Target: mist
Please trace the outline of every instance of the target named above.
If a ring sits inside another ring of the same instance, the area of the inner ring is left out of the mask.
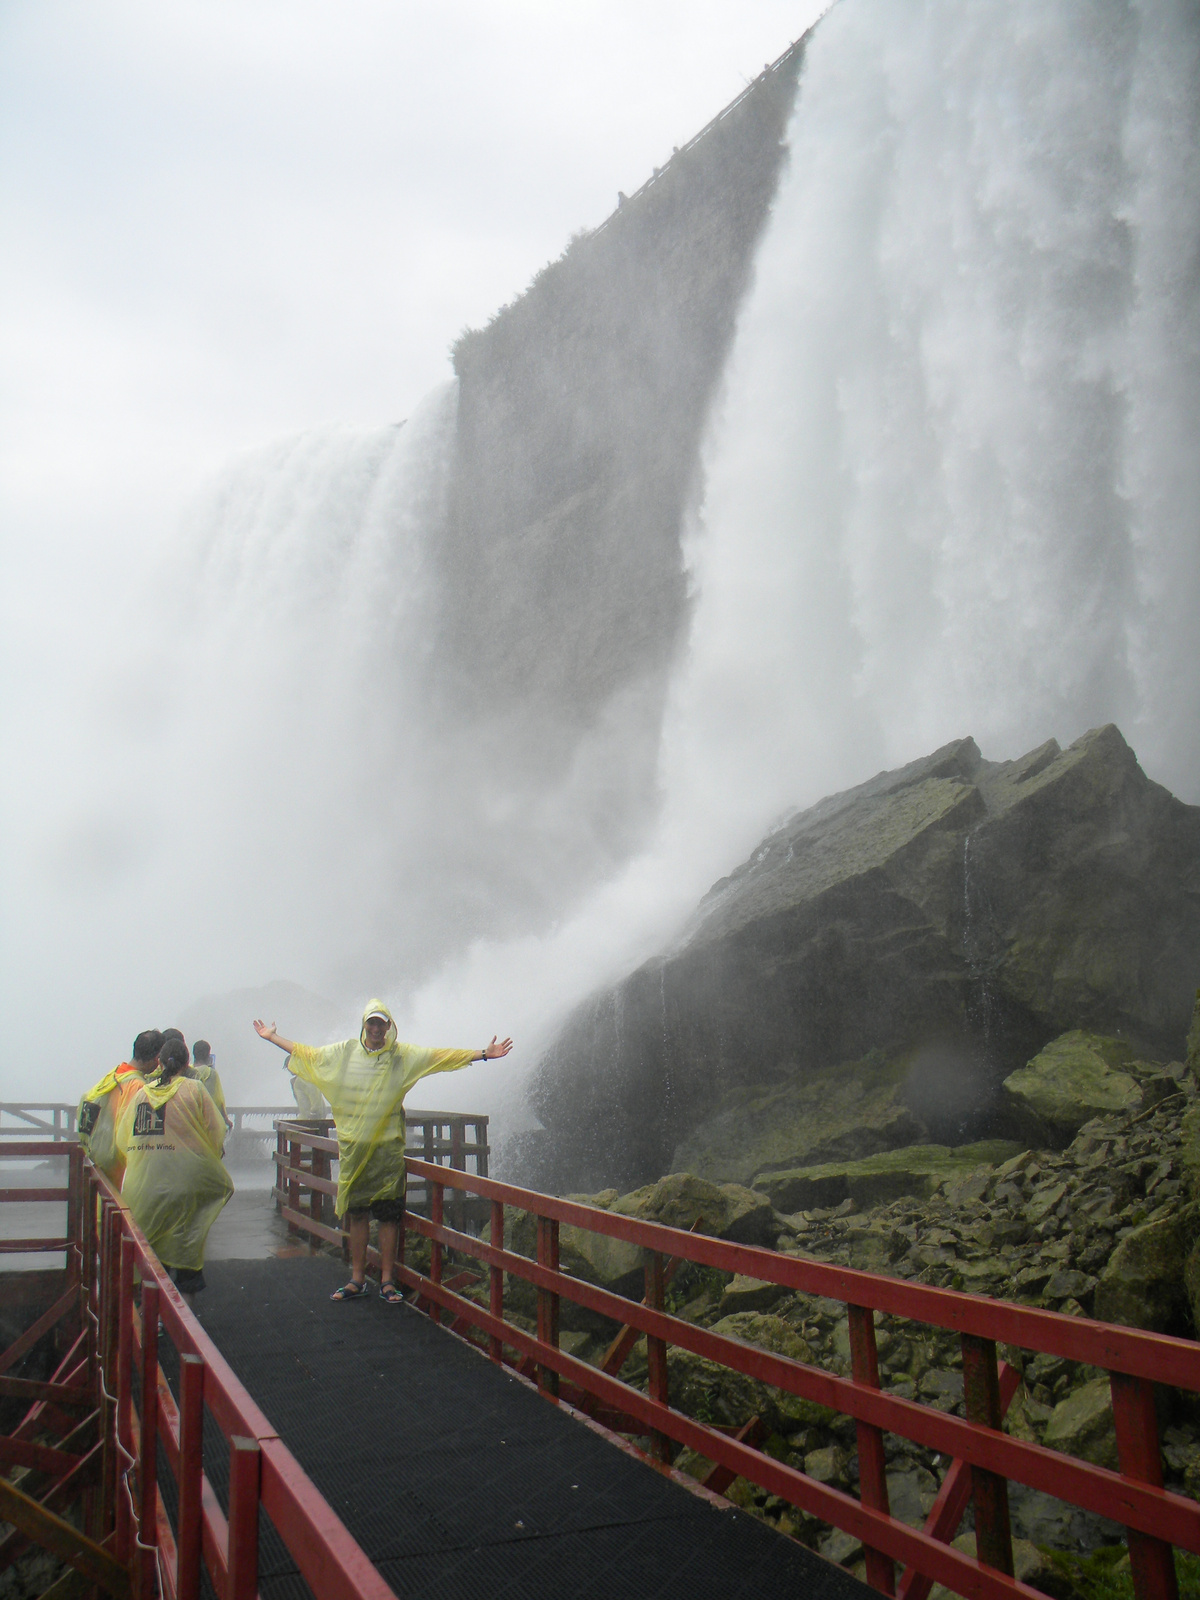
[[[898,5],[892,0],[840,0],[809,39],[787,141],[790,153],[704,436],[678,548],[687,623],[667,674],[633,673],[582,719],[548,703],[536,723],[477,714],[455,686],[481,661],[489,609],[462,610],[438,557],[454,475],[459,386],[434,371],[392,416],[271,430],[233,409],[242,452],[187,465],[168,494],[159,464],[128,494],[161,509],[185,501],[168,535],[121,538],[102,496],[84,534],[61,505],[56,561],[30,565],[24,593],[52,594],[8,636],[10,676],[41,617],[55,644],[33,651],[37,680],[7,714],[4,801],[10,832],[5,958],[11,1092],[71,1098],[123,1052],[137,1027],[170,1024],[200,997],[286,979],[310,989],[348,1032],[372,993],[393,1003],[403,1037],[478,1047],[497,1031],[518,1037],[513,1068],[474,1068],[438,1083],[438,1100],[522,1122],[521,1076],[574,1002],[662,947],[705,891],[784,814],[968,732],[996,759],[1115,719],[1150,773],[1189,801],[1200,800],[1194,619],[1200,607],[1199,464],[1192,437],[1200,386],[1199,30],[1184,5]],[[261,1098],[278,1079],[275,1055],[250,1037],[214,1041],[231,1100]],[[531,700],[549,637],[510,641],[529,660]],[[523,582],[515,552],[499,581]],[[380,409],[377,373],[359,392]],[[718,109],[718,95],[670,143]]]

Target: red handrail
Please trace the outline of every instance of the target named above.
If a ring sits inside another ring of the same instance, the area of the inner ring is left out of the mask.
[[[1200,1552],[1200,1504],[1163,1489],[1152,1387],[1155,1382],[1200,1392],[1200,1346],[1193,1342],[901,1280],[672,1229],[409,1157],[408,1172],[430,1187],[430,1219],[408,1213],[406,1229],[431,1243],[431,1267],[426,1276],[403,1264],[397,1273],[440,1320],[442,1314],[499,1360],[523,1367],[549,1398],[562,1397],[597,1416],[604,1407],[623,1420],[622,1430],[643,1432],[660,1460],[670,1439],[861,1539],[866,1549],[869,1581],[893,1594],[897,1561],[906,1568],[900,1587],[907,1600],[921,1600],[934,1580],[968,1597],[1034,1596],[1037,1592],[1013,1579],[1006,1483],[1012,1479],[1125,1525],[1138,1600],[1177,1600],[1172,1546]],[[861,1499],[838,1491],[671,1407],[665,1385],[665,1350],[671,1344],[856,1419],[858,1435]],[[845,1378],[698,1327],[662,1310],[661,1268],[667,1257],[703,1265],[846,1303],[851,1332],[852,1376]],[[996,1358],[999,1342],[1101,1367],[1110,1373],[1120,1469],[1114,1472],[1001,1432],[1003,1408],[1016,1386],[1016,1375]],[[874,1313],[883,1312],[957,1332],[963,1340],[966,1419],[881,1391],[875,1348]],[[921,1532],[889,1516],[882,1432],[900,1434],[961,1464],[952,1490]],[[558,1349],[558,1304],[563,1297],[647,1335],[649,1394]],[[557,1234],[564,1224],[636,1245],[645,1253],[647,1294],[641,1304],[571,1276],[558,1267]],[[283,1215],[294,1229],[337,1240],[294,1200],[301,1188],[333,1188],[331,1180],[311,1184],[299,1152],[312,1141],[293,1125],[287,1135],[291,1157],[278,1173],[277,1195]],[[490,1241],[446,1225],[443,1199],[446,1188],[490,1202]],[[538,1293],[537,1333],[533,1335],[504,1318],[504,1275],[525,1279]],[[487,1276],[487,1309],[443,1281],[446,1250],[474,1259]],[[503,1248],[504,1207],[515,1206],[537,1218],[536,1261]],[[964,1483],[970,1483],[975,1504],[977,1561],[950,1547],[966,1498]]]
[[[38,1198],[67,1200],[68,1224],[64,1238],[20,1241],[25,1248],[68,1251],[68,1280],[81,1305],[88,1345],[87,1379],[99,1408],[101,1425],[99,1484],[90,1494],[87,1533],[99,1543],[112,1535],[115,1555],[131,1572],[136,1600],[198,1600],[202,1561],[220,1600],[252,1600],[256,1593],[259,1509],[266,1511],[311,1589],[325,1600],[394,1600],[393,1592],[312,1483],[183,1301],[111,1183],[87,1161],[77,1143],[0,1142],[0,1160],[68,1156],[71,1178],[69,1189],[40,1191]],[[231,1446],[229,1516],[223,1514],[202,1465],[201,1433],[206,1406]],[[173,1395],[159,1363],[160,1322],[181,1358],[179,1394]],[[156,1476],[159,1442],[178,1487],[178,1514],[172,1524]],[[141,1279],[140,1306],[135,1305],[134,1278]]]
[[[96,1319],[102,1355],[97,1381],[115,1408],[123,1521],[131,1544],[142,1556],[141,1600],[151,1600],[150,1566],[154,1553],[164,1600],[180,1600],[198,1593],[201,1558],[221,1600],[248,1600],[256,1593],[259,1507],[266,1511],[309,1585],[326,1600],[385,1600],[393,1593],[317,1490],[178,1294],[115,1189],[89,1162],[85,1170],[85,1218],[97,1218],[84,1254],[82,1289]],[[199,1422],[205,1405],[231,1446],[229,1517],[223,1516],[201,1464]],[[155,1478],[156,1435],[179,1487],[179,1519],[172,1530]],[[162,1376],[157,1355],[159,1317],[181,1360],[181,1392],[177,1402]],[[132,1403],[131,1372],[137,1360],[144,1399],[140,1416]],[[142,1282],[142,1314],[135,1312],[131,1290],[135,1270]],[[135,1500],[129,1477],[136,1463],[140,1492]],[[116,1350],[115,1371],[103,1360],[103,1352]],[[115,1304],[109,1297],[111,1283],[117,1290]]]

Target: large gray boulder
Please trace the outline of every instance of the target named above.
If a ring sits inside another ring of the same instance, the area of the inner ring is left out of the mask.
[[[1063,1148],[1095,1116],[1134,1112],[1147,1108],[1177,1090],[1175,1080],[1153,1064],[1137,1061],[1127,1042],[1077,1029],[1055,1038],[1027,1064],[1005,1079],[1003,1086],[1013,1109],[1014,1120],[1035,1144]]]
[[[829,1421],[833,1414],[815,1402],[809,1401],[677,1347],[668,1349],[668,1366],[671,1403],[690,1415],[725,1426],[740,1426],[757,1414],[771,1431],[783,1433]],[[711,1331],[804,1363],[812,1362],[812,1350],[788,1323],[776,1316],[747,1311],[734,1313],[719,1320]]]
[[[520,1175],[555,1188],[641,1183],[679,1163],[724,1180],[872,1151],[818,1149],[806,1111],[805,1087],[821,1072],[863,1079],[864,1060],[878,1068],[871,1116],[884,1121],[877,1149],[918,1142],[958,1144],[986,1136],[1021,1135],[1000,1084],[1058,1035],[1078,1028],[1123,1040],[1142,1060],[1181,1058],[1193,1004],[1200,947],[1200,808],[1185,805],[1146,778],[1116,727],[1108,725],[1061,749],[1052,740],[1015,762],[989,763],[968,738],[812,807],[772,832],[742,865],[714,886],[670,949],[576,1010],[539,1065],[530,1094],[548,1134],[539,1168]]]
[[[752,1185],[760,1174],[838,1159],[851,1161],[920,1140],[925,1129],[903,1098],[908,1062],[889,1062],[876,1055],[784,1084],[748,1085],[733,1090],[684,1138],[674,1152],[672,1166],[715,1181]]]
[[[850,1199],[860,1211],[906,1196],[928,1198],[943,1184],[951,1185],[973,1173],[984,1172],[1017,1154],[1019,1146],[1003,1141],[986,1141],[954,1149],[938,1145],[915,1145],[880,1153],[856,1162],[833,1162],[765,1174],[757,1181],[775,1209],[783,1213],[837,1206]]]
[[[1187,1301],[1184,1274],[1186,1247],[1178,1217],[1172,1216],[1137,1226],[1118,1243],[1095,1289],[1094,1312],[1097,1319],[1160,1332],[1179,1332]]]

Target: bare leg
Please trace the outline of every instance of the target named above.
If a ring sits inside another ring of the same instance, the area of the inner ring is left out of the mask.
[[[399,1228],[396,1222],[379,1222],[379,1247],[381,1259],[381,1281],[385,1284],[394,1281],[394,1269],[397,1247]]]
[[[370,1223],[369,1214],[365,1212],[360,1215],[351,1214],[349,1218],[349,1235],[352,1271],[352,1279],[357,1285],[364,1282]]]

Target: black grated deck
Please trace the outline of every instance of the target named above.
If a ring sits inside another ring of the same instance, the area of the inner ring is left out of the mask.
[[[720,1510],[631,1457],[408,1307],[386,1307],[373,1292],[366,1301],[335,1305],[327,1297],[345,1277],[345,1267],[330,1257],[211,1262],[205,1269],[209,1287],[199,1299],[202,1322],[280,1435],[398,1595],[407,1600],[585,1600],[648,1600],[659,1595],[718,1600],[864,1600],[875,1591],[737,1509]],[[260,1558],[262,1600],[301,1600],[310,1593],[274,1529],[264,1526]],[[205,1466],[224,1505],[228,1452],[210,1417],[206,1421]]]

